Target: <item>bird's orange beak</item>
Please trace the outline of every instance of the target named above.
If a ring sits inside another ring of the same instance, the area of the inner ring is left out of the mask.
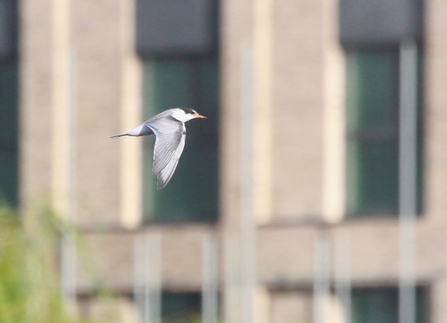
[[[208,118],[202,115],[199,115],[195,118],[203,118],[205,119]]]

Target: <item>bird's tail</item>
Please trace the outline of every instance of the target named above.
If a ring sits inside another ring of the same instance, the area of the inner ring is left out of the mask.
[[[124,136],[125,136],[129,135],[127,133],[123,133],[121,134],[116,135],[109,137],[112,138],[116,138]]]

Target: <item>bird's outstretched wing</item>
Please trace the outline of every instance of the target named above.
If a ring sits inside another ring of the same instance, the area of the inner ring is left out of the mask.
[[[185,144],[186,130],[183,123],[171,117],[167,117],[160,119],[146,122],[146,125],[151,128],[154,133],[156,138],[153,157],[154,160],[152,172],[157,178],[157,189],[162,190],[167,185],[176,169],[179,159],[183,151]]]

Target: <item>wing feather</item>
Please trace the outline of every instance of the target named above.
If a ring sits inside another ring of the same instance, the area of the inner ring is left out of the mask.
[[[184,148],[185,142],[185,135],[181,135],[182,139],[180,143],[169,162],[168,163],[157,175],[157,188],[158,190],[162,190],[168,183],[172,177],[178,164],[178,162]]]
[[[153,173],[157,174],[163,169],[164,169],[173,157],[173,156],[180,144],[182,135],[181,133],[173,133],[169,134],[163,134],[156,137],[156,139],[153,158],[154,158],[153,169]]]
[[[155,120],[148,120],[145,124],[153,130],[156,138],[153,156],[154,160],[152,172],[157,178],[157,189],[160,190],[164,188],[173,176],[179,160],[184,148],[185,144],[186,131],[183,123],[168,116],[164,118]]]

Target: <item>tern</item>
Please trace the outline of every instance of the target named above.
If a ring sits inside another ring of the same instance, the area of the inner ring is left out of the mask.
[[[157,189],[162,190],[168,183],[172,177],[184,148],[185,144],[186,131],[185,122],[197,118],[207,118],[199,114],[195,110],[188,108],[175,108],[164,111],[153,117],[142,124],[127,132],[110,137],[115,138],[123,136],[133,136],[137,137],[150,135],[154,134],[156,139],[155,142],[153,157],[154,161],[152,171],[157,178]]]

